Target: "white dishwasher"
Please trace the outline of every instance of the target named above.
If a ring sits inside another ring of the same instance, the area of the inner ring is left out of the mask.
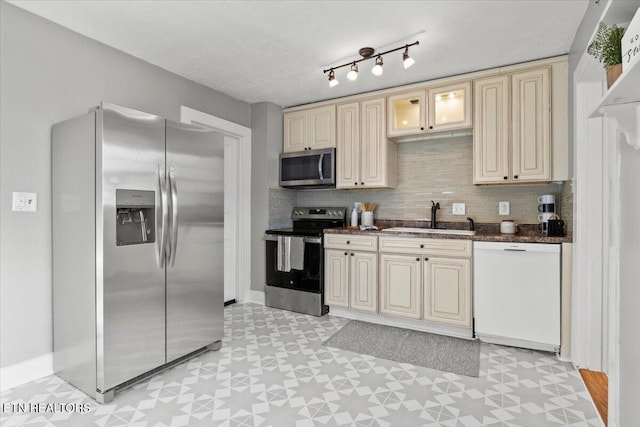
[[[561,278],[560,263],[560,244],[509,243],[496,242],[474,242],[473,262],[474,266],[474,303],[475,335],[483,341],[519,347],[558,352],[560,344],[560,282]]]

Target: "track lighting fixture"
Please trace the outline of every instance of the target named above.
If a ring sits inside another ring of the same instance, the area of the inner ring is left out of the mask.
[[[331,69],[329,75],[329,87],[331,88],[336,86],[340,83],[339,82],[335,77],[335,74],[333,69]]]
[[[376,63],[372,69],[371,71],[373,75],[377,76],[381,76],[383,73],[383,62],[382,58],[379,54],[376,59]]]
[[[347,78],[352,81],[354,81],[357,79],[358,75],[358,67],[355,61],[351,67],[351,69],[347,74]]]
[[[369,47],[360,48],[359,53],[363,58],[323,70],[323,73],[329,73],[329,86],[333,87],[339,84],[338,80],[335,77],[335,70],[343,67],[350,66],[350,70],[347,74],[347,78],[352,81],[356,80],[358,77],[358,63],[364,61],[375,58],[375,64],[370,71],[376,76],[381,76],[383,73],[383,55],[400,50],[404,49],[403,57],[403,65],[405,70],[415,64],[415,60],[409,56],[408,49],[409,47],[419,45],[419,41],[409,44],[380,53],[376,53],[374,49]]]
[[[408,51],[408,46],[407,48],[406,46],[405,51],[403,54],[403,64],[405,69],[409,68],[410,67],[415,64],[415,60],[409,56]]]

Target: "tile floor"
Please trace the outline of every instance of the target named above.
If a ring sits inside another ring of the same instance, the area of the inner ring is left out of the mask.
[[[345,319],[329,316],[317,318],[251,304],[236,304],[225,308],[225,336],[221,351],[205,353],[123,391],[109,404],[99,405],[56,376],[50,376],[1,393],[1,426],[130,426],[149,427],[172,426],[438,426],[601,426],[600,422],[576,371],[571,364],[560,362],[551,354],[485,344],[481,346],[480,377],[475,378],[399,363],[325,347],[320,344],[346,323]],[[25,403],[88,404],[88,412],[59,411],[49,412],[46,407],[35,413],[11,412],[15,405]]]

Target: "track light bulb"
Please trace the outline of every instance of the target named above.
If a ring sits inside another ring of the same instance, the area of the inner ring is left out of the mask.
[[[376,63],[372,69],[371,72],[376,76],[381,76],[383,73],[383,61],[381,56],[376,57]]]
[[[358,68],[357,64],[354,63],[351,67],[351,69],[347,74],[347,78],[352,81],[355,81],[358,77]]]
[[[331,70],[329,74],[329,87],[332,88],[338,85],[339,83],[339,82],[335,77],[335,75],[334,70]]]
[[[404,69],[406,69],[410,67],[415,64],[415,60],[409,56],[408,51],[408,47],[406,47],[403,56],[403,61]]]

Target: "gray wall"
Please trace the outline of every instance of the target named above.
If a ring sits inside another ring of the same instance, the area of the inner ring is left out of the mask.
[[[262,291],[265,283],[265,254],[264,231],[270,228],[269,217],[269,189],[278,186],[279,178],[279,154],[282,150],[283,138],[283,127],[282,110],[280,106],[266,102],[251,105],[252,150],[251,157],[251,191],[252,195],[251,204],[251,289]]]
[[[251,123],[249,105],[190,81],[80,35],[4,2],[0,2],[0,111],[0,234],[0,367],[11,365],[52,351],[51,272],[51,205],[50,182],[51,167],[50,132],[52,124],[86,112],[91,107],[104,100],[178,120],[180,105],[185,105],[245,126]],[[11,212],[12,191],[28,191],[38,193],[38,211],[34,213]]]

